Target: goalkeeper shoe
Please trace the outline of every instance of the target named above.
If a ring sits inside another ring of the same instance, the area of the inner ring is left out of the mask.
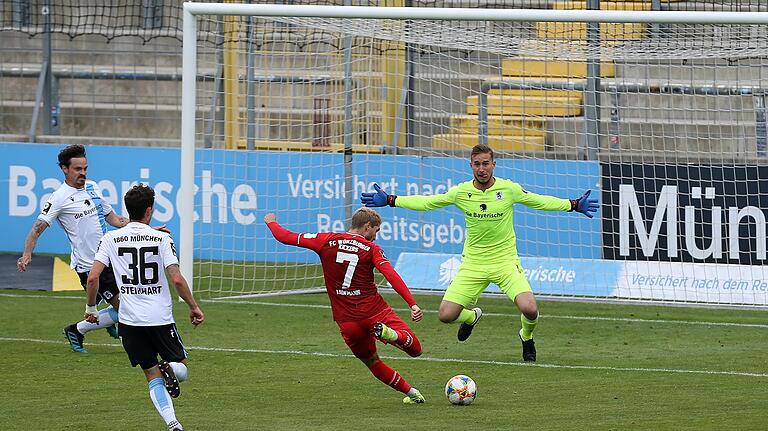
[[[396,341],[398,337],[396,332],[392,329],[388,327],[384,324],[380,322],[376,322],[373,327],[374,331],[374,336],[378,339],[384,342],[391,342]]]
[[[518,334],[522,344],[522,357],[525,362],[536,362],[536,351],[534,339],[532,338],[528,340],[524,340],[522,336],[522,330],[520,330],[519,334]]]
[[[105,328],[106,330],[112,338],[117,339],[119,339],[119,336],[117,326],[116,324],[110,326]]]
[[[473,309],[476,315],[475,320],[471,324],[461,323],[461,324],[458,330],[457,336],[458,340],[463,342],[469,338],[471,334],[473,329],[477,324],[480,320],[482,316],[482,310],[477,307]]]
[[[76,324],[71,324],[63,329],[63,333],[65,337],[69,343],[72,351],[78,353],[87,353],[87,351],[84,347],[83,343],[84,337],[77,329]]]
[[[406,404],[421,404],[425,403],[425,399],[419,391],[414,388],[415,392],[416,393],[412,396],[407,396],[403,399],[403,403]]]
[[[165,387],[169,394],[173,398],[177,398],[180,394],[180,385],[178,380],[173,369],[170,364],[166,361],[161,361],[158,366],[161,373],[162,373],[165,383]]]

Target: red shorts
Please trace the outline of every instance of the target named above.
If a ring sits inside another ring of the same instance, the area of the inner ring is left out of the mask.
[[[409,327],[391,308],[387,307],[386,309],[370,318],[363,320],[341,322],[337,322],[343,339],[354,355],[360,359],[368,359],[372,357],[376,354],[376,339],[373,334],[373,326],[376,322],[380,322],[393,329],[407,331],[413,333]]]

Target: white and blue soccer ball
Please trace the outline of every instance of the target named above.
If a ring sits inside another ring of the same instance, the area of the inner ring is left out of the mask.
[[[477,392],[476,382],[466,375],[457,375],[448,380],[445,389],[445,394],[450,403],[457,405],[469,405],[475,400]]]

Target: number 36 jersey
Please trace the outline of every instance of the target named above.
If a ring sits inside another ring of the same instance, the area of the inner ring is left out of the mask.
[[[122,228],[106,233],[102,238],[94,259],[112,268],[119,291],[120,306],[119,311],[119,322],[134,326],[157,326],[174,323],[172,311],[173,305],[165,270],[169,265],[178,264],[175,246],[172,239],[168,233],[158,231],[143,223],[131,222]]]

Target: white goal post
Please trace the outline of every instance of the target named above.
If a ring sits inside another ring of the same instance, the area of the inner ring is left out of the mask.
[[[602,2],[608,10],[578,10],[584,2],[562,1],[547,9],[500,9],[184,3],[180,218],[181,271],[195,280],[195,291],[217,298],[297,292],[322,287],[322,278],[307,251],[276,244],[261,223],[264,213],[275,212],[288,229],[304,232],[343,229],[362,192],[378,181],[396,195],[437,193],[472,177],[466,161],[472,144],[487,143],[497,152],[497,176],[515,180],[531,191],[572,199],[591,188],[603,205],[595,220],[579,219],[573,214],[547,214],[516,207],[515,227],[526,276],[537,294],[571,298],[768,306],[766,259],[768,189],[768,12],[652,11],[642,2]],[[412,289],[442,290],[455,272],[464,236],[462,213],[452,207],[426,213],[384,208],[381,243]]]

